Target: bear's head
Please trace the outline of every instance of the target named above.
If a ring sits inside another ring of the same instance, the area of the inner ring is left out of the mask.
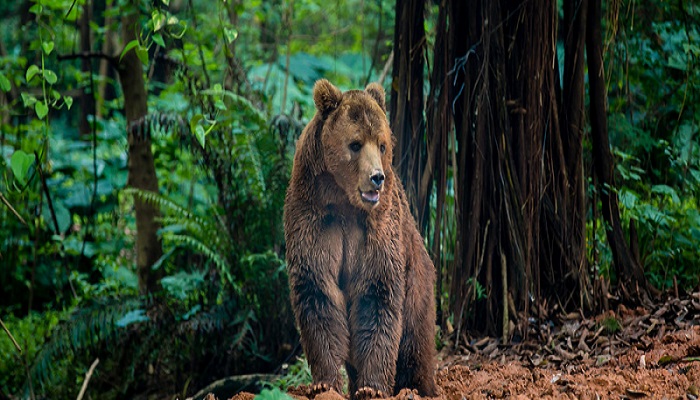
[[[326,171],[330,173],[339,187],[343,189],[349,201],[353,206],[369,211],[381,204],[383,195],[388,191],[393,183],[393,173],[391,168],[393,145],[392,133],[386,117],[385,98],[384,90],[379,84],[371,83],[363,90],[354,90],[342,92],[327,80],[323,79],[315,83],[313,94],[318,116],[323,120],[320,135],[322,156]]]

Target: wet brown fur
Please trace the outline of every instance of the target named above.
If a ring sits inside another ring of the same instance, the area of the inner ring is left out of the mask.
[[[436,396],[434,376],[435,359],[434,330],[435,307],[433,292],[435,273],[407,203],[404,191],[392,168],[393,138],[386,119],[384,92],[380,85],[370,84],[364,91],[356,90],[343,93],[326,80],[319,80],[313,89],[317,112],[298,140],[292,175],[285,202],[284,223],[291,299],[303,346],[311,368],[315,387],[342,390],[340,367],[345,363],[349,378],[349,391],[352,398],[366,397],[367,393],[396,394],[403,388],[416,389],[423,396]],[[377,203],[364,202],[361,193],[369,189],[370,174],[383,169],[385,178]],[[363,145],[358,152],[348,149],[354,141]]]

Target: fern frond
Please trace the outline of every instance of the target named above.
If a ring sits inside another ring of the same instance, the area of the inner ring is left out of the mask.
[[[208,89],[201,92],[202,94],[210,96],[223,96],[233,103],[231,108],[236,109],[245,113],[249,121],[255,123],[261,128],[265,127],[267,124],[267,117],[247,99],[233,92],[222,88],[220,89]]]
[[[78,353],[84,349],[96,346],[98,342],[114,340],[117,335],[118,327],[115,323],[129,312],[144,307],[143,300],[134,298],[127,298],[112,302],[99,303],[76,310],[66,321],[59,324],[52,332],[50,337],[42,348],[37,354],[30,370],[32,381],[42,387],[52,383],[52,376],[51,372],[54,361],[67,358],[69,355]]]
[[[231,266],[228,258],[233,252],[233,247],[222,221],[216,213],[211,216],[204,217],[197,215],[170,199],[158,193],[132,188],[126,188],[123,193],[132,196],[160,208],[165,217],[160,218],[163,225],[160,234],[177,245],[183,245],[206,256],[215,264],[228,283],[235,284],[230,274]]]
[[[231,270],[229,263],[220,254],[199,240],[191,236],[185,235],[174,234],[168,236],[170,240],[181,245],[191,248],[191,249],[204,255],[212,261],[225,279],[233,287],[236,292],[240,292],[241,289],[239,284],[234,279],[230,272]]]
[[[162,210],[171,212],[177,215],[181,215],[185,218],[192,218],[193,216],[189,210],[181,206],[172,200],[155,192],[128,187],[128,188],[123,189],[122,193],[131,196],[154,206],[158,207]]]
[[[241,170],[239,175],[244,175],[243,178],[247,178],[248,186],[256,189],[251,192],[259,198],[265,198],[266,187],[260,153],[251,141],[248,139],[243,146],[238,146],[233,149],[232,157],[235,159],[242,159],[247,161]]]

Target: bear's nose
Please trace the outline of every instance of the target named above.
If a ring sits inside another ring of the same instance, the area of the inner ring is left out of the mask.
[[[381,170],[376,170],[370,177],[371,182],[372,182],[377,189],[381,187],[385,179],[385,176]]]

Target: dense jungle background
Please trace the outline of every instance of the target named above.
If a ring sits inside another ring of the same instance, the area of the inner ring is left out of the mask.
[[[479,347],[477,338],[495,337],[500,347],[532,339],[559,322],[557,315],[607,315],[589,326],[617,333],[620,306],[651,309],[669,298],[687,298],[698,288],[700,268],[700,5],[697,1],[491,0],[291,0],[24,0],[0,4],[0,398],[186,398],[220,378],[263,373],[269,390],[309,382],[288,300],[281,213],[296,139],[314,111],[311,89],[316,79],[325,78],[347,91],[377,80],[388,92],[389,118],[396,137],[395,164],[438,272],[436,345],[445,353]],[[282,392],[267,390],[268,399]]]

